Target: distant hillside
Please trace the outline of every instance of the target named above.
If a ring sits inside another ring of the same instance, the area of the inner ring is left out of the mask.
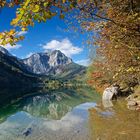
[[[61,78],[66,79],[74,79],[78,77],[84,76],[85,73],[86,75],[86,67],[79,65],[75,63],[71,63],[67,65],[62,67],[61,69],[63,69],[61,70],[63,71],[55,76]]]
[[[34,75],[26,69],[25,65],[18,59],[15,57],[6,53],[0,51],[0,85],[1,89],[3,87],[17,87],[21,86],[20,87],[24,85],[29,86],[31,86],[30,83],[34,83],[35,81],[35,84],[38,80],[38,77]]]

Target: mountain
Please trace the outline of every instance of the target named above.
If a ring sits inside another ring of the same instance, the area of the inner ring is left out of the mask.
[[[29,85],[27,84],[30,83],[34,83],[31,81],[38,81],[39,77],[42,76],[47,78],[48,76],[51,77],[65,79],[73,79],[82,75],[85,74],[86,71],[86,67],[79,65],[73,62],[72,59],[64,55],[61,51],[57,50],[53,51],[49,51],[44,53],[36,53],[32,55],[28,58],[24,59],[20,59],[16,57],[11,55],[5,48],[1,47],[0,48],[0,87],[5,86],[10,86],[14,85],[16,86],[23,85],[22,83]]]
[[[24,95],[29,93],[30,91],[34,91],[38,86],[36,85],[41,85],[41,83],[47,80],[48,81],[53,81],[53,83],[60,80],[58,79],[61,78],[60,82],[61,81],[64,80],[73,79],[76,77],[85,73],[86,68],[77,64],[76,64],[69,58],[59,51],[55,51],[46,53],[40,53],[34,54],[30,57],[26,59],[23,60],[11,55],[7,50],[1,47],[0,48],[0,97],[2,100],[0,101],[0,105],[6,103],[4,102],[9,102],[13,99],[16,99]]]
[[[38,81],[38,77],[27,70],[27,69],[24,63],[19,59],[13,56],[5,49],[1,47],[0,48],[0,85],[1,89],[3,86],[3,88],[8,87],[19,87],[24,86],[29,87],[31,83],[37,82]]]
[[[4,48],[0,46],[0,52],[1,52],[6,55],[11,56],[13,56],[8,52],[9,51]]]
[[[52,51],[43,53],[36,53],[30,56],[29,58],[23,59],[23,63],[27,66],[27,69],[31,72],[35,73],[36,74],[47,75],[51,75],[56,77],[69,78],[73,78],[78,75],[80,74],[84,74],[86,70],[86,67],[79,65],[73,62],[72,59],[64,55],[61,51],[57,50]]]

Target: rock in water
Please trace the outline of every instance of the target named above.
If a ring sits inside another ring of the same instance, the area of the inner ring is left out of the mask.
[[[30,129],[29,127],[24,133],[23,131],[23,135],[26,136],[30,135],[32,131],[31,127]]]
[[[136,94],[129,95],[126,99],[128,103],[127,102],[128,109],[133,110],[139,110],[140,112],[140,94],[136,93],[138,94],[134,93]]]
[[[113,104],[111,100],[102,100],[102,105],[103,103],[104,108],[109,108],[113,107]]]
[[[112,86],[110,87],[105,89],[103,93],[102,99],[105,100],[111,100],[116,99],[119,92],[119,86]]]

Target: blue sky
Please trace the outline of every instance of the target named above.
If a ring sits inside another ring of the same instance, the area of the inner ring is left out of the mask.
[[[34,27],[30,27],[28,31],[26,32],[20,32],[20,34],[24,34],[25,35],[25,39],[24,40],[19,42],[16,46],[12,47],[10,45],[4,46],[14,55],[15,55],[20,58],[24,58],[31,55],[32,53],[39,52],[44,52],[48,49],[54,50],[55,49],[60,50],[68,56],[72,58],[74,62],[76,62],[84,65],[88,63],[89,53],[89,51],[87,47],[83,45],[83,41],[87,40],[86,39],[86,35],[83,35],[77,32],[77,33],[71,30],[71,31],[66,32],[65,29],[67,29],[67,26],[65,22],[58,17],[55,17],[50,20],[49,20],[45,23],[36,23]],[[15,9],[9,9],[5,8],[7,9],[3,9],[0,14],[0,31],[2,31],[7,30],[11,28],[10,23],[11,19],[15,17]]]

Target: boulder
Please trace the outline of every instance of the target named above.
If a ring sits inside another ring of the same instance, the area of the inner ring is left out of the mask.
[[[128,103],[127,104],[128,108],[132,110],[140,110],[140,94],[136,93],[135,94],[129,95],[126,99]]]
[[[130,106],[136,106],[138,104],[134,101],[128,101],[127,105]]]
[[[111,100],[102,100],[102,105],[103,103],[104,108],[109,108],[113,107],[113,104]]]
[[[117,99],[117,95],[119,94],[119,86],[115,85],[114,85],[110,87],[105,89],[103,93],[102,99],[105,100],[110,100]]]

